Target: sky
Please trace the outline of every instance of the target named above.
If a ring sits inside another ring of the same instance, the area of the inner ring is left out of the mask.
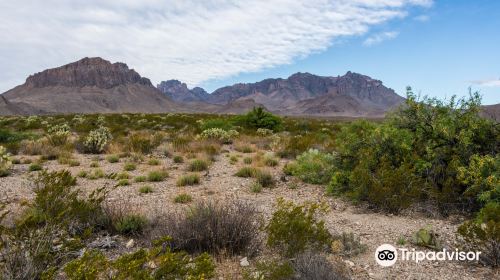
[[[189,87],[200,86],[211,92],[219,87],[241,82],[255,82],[267,78],[285,78],[296,72],[307,72],[324,76],[339,76],[351,71],[377,78],[402,96],[408,84],[419,94],[446,99],[453,95],[466,96],[469,88],[482,94],[484,104],[500,103],[500,1],[490,0],[463,1],[459,0],[253,0],[240,1],[220,0],[115,0],[18,0],[0,2],[0,93],[22,83],[30,74],[69,63],[85,57],[101,57],[112,62],[124,62],[155,84],[163,80],[177,79],[187,83]]]

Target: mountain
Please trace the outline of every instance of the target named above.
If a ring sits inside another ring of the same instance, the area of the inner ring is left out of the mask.
[[[351,72],[347,72],[344,76],[330,77],[319,76],[308,73],[296,73],[285,79],[268,79],[255,83],[241,83],[221,88],[215,91],[202,101],[223,106],[225,111],[242,113],[237,109],[247,110],[248,108],[242,104],[250,105],[251,103],[264,105],[267,109],[278,114],[288,115],[337,116],[383,116],[387,111],[400,105],[404,100],[391,89],[384,86],[381,81],[373,79],[367,76]],[[251,100],[251,102],[242,102],[246,100]]]
[[[59,67],[46,70],[28,77],[25,83],[2,94],[2,98],[16,108],[21,108],[24,114],[77,113],[105,113],[128,112],[163,112],[190,111],[190,109],[174,102],[155,88],[147,78],[142,77],[135,71],[123,63],[112,63],[101,58],[84,58],[78,61]]]
[[[484,117],[500,122],[500,103],[498,104],[490,105],[486,105],[482,106],[482,110],[481,115]]]
[[[21,109],[14,105],[4,97],[5,96],[0,95],[0,116],[7,115],[19,115],[23,113],[23,112]]]
[[[182,102],[206,101],[210,96],[205,90],[199,87],[196,87],[190,90],[185,83],[181,83],[180,81],[176,80],[169,80],[167,81],[163,81],[157,85],[158,90],[159,90],[163,93],[171,98],[175,101]]]

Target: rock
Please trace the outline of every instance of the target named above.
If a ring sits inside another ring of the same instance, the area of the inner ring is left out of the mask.
[[[135,245],[135,241],[132,239],[130,239],[126,244],[126,248],[128,248],[128,249],[133,247]]]
[[[351,261],[347,260],[343,261],[351,267],[353,267],[355,264]]]
[[[241,259],[240,262],[240,266],[245,267],[249,266],[250,265],[248,261],[247,257],[245,257]]]

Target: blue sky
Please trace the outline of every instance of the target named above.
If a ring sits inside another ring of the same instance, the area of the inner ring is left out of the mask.
[[[342,75],[349,70],[367,75],[382,80],[386,86],[393,88],[399,95],[404,95],[406,86],[411,85],[415,92],[419,92],[423,95],[435,96],[441,98],[448,98],[453,95],[466,96],[470,87],[481,92],[484,104],[493,104],[500,103],[500,82],[490,86],[484,85],[486,81],[500,80],[500,1],[479,0],[475,1],[449,0],[447,1],[435,1],[431,7],[425,8],[419,7],[410,9],[408,17],[393,20],[372,28],[367,34],[344,38],[330,47],[325,51],[314,54],[290,64],[254,73],[237,75],[230,78],[207,82],[202,84],[208,91],[222,86],[239,82],[254,82],[270,77],[287,77],[296,72],[308,72],[320,75],[331,76]],[[369,46],[363,44],[371,35],[384,32],[398,32],[397,36]]]
[[[446,99],[454,94],[466,95],[469,86],[482,92],[484,104],[500,103],[500,1],[488,0],[465,1],[459,0],[215,0],[86,0],[0,1],[0,93],[23,83],[28,76],[45,69],[60,66],[87,57],[101,57],[112,62],[123,62],[156,84],[163,80],[177,79],[187,83],[189,87],[201,86],[210,91],[222,86],[240,82],[253,82],[272,77],[287,77],[296,72],[308,72],[320,75],[341,75],[349,71],[361,73],[383,81],[385,85],[402,95],[406,86],[411,85],[416,92]]]

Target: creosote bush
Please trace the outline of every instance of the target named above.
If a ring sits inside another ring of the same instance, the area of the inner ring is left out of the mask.
[[[300,205],[296,205],[292,202],[279,198],[277,201],[277,207],[265,229],[268,235],[267,245],[278,250],[279,253],[287,257],[291,257],[301,253],[308,249],[315,250],[325,250],[331,244],[332,236],[325,227],[324,221],[317,221],[318,212],[326,212],[326,206],[315,203],[305,203]]]
[[[299,178],[303,181],[307,183],[316,184],[325,184],[329,182],[331,178],[333,171],[335,160],[334,156],[330,154],[324,153],[314,149],[311,149],[297,157],[296,161],[290,164],[285,167],[285,172],[290,174]]]

